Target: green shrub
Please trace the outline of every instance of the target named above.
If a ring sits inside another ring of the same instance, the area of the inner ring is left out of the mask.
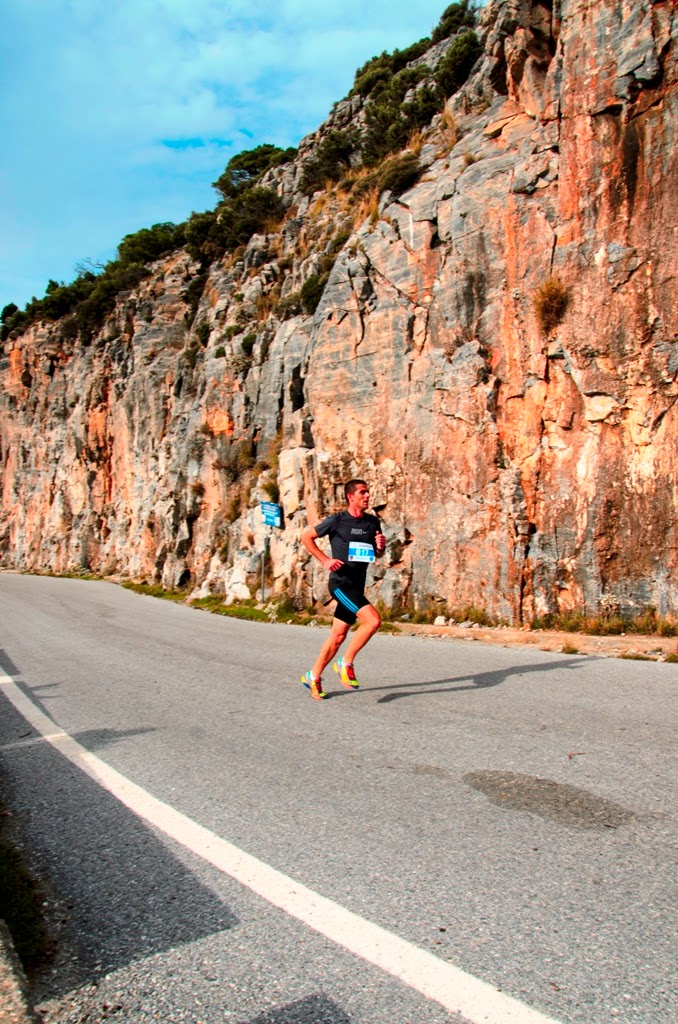
[[[195,331],[196,337],[204,349],[207,345],[209,340],[211,330],[210,326],[206,321],[202,321],[196,328]]]
[[[423,128],[430,124],[433,117],[440,112],[442,105],[442,97],[437,87],[426,84],[417,90],[412,100],[402,106],[402,113],[408,128],[408,134],[419,128]]]
[[[3,310],[3,338],[13,329],[24,329],[34,322],[41,320],[55,321],[72,313],[76,315],[75,323],[80,333],[90,335],[100,328],[114,307],[118,295],[136,286],[149,272],[149,264],[163,255],[181,246],[184,241],[184,228],[170,223],[162,223],[125,236],[118,246],[117,258],[107,263],[99,275],[85,270],[70,284],[49,280],[43,299],[32,299],[21,314],[14,306],[14,313],[9,313],[13,304]]]
[[[257,337],[256,333],[250,333],[243,338],[241,343],[242,351],[246,356],[251,357]]]
[[[246,244],[254,234],[262,231],[272,222],[279,220],[284,215],[284,206],[276,191],[255,185],[237,190],[233,196],[224,200],[215,211],[208,211],[199,214],[193,213],[184,226],[186,248],[192,258],[199,260],[204,268],[226,253]]]
[[[219,220],[221,234],[226,248],[233,249],[242,244],[246,244],[253,235],[262,231],[269,223],[280,219],[284,214],[284,208],[281,198],[272,189],[256,186],[240,193],[236,199],[221,205]]]
[[[187,319],[190,325],[195,318],[199,304],[203,294],[207,279],[207,273],[202,273],[195,276],[182,294],[183,301],[187,303],[188,307]]]
[[[435,73],[435,80],[444,97],[448,97],[456,93],[467,80],[473,67],[482,51],[481,45],[474,31],[469,30],[456,37],[452,42],[438,66]]]
[[[351,166],[351,157],[357,148],[357,140],[353,132],[336,130],[330,132],[319,144],[312,159],[306,163],[301,182],[301,189],[307,196],[324,187],[327,181],[338,181]]]
[[[387,160],[380,173],[378,180],[380,192],[389,191],[397,197],[415,184],[421,173],[418,157],[413,153],[405,153]]]
[[[184,225],[176,225],[170,222],[154,224],[151,228],[145,228],[125,236],[118,246],[118,260],[124,264],[142,264],[151,262],[182,247],[184,243]]]
[[[219,231],[216,211],[206,211],[202,213],[192,213],[184,226],[186,249],[191,258],[200,261],[204,267],[223,254],[224,249],[219,236]]]
[[[430,48],[432,40],[428,37],[425,37],[402,50],[395,49],[391,57],[391,62],[393,73],[395,74],[420,57]]]
[[[356,71],[351,95],[357,93],[365,97],[369,95],[376,87],[386,83],[396,74],[408,64],[421,57],[431,45],[431,41],[427,36],[403,50],[395,49],[391,55],[384,50],[381,55],[373,57]]]
[[[69,341],[73,341],[78,335],[78,330],[77,319],[74,315],[70,315],[63,318],[61,329],[61,339],[66,342]]]
[[[107,264],[99,275],[88,271],[81,273],[71,285],[49,280],[44,298],[31,300],[22,313],[12,302],[2,312],[0,335],[4,341],[12,331],[23,330],[38,320],[56,320],[73,313],[78,330],[85,340],[99,329],[114,307],[119,294],[136,286],[148,273],[153,262],[184,245],[191,258],[199,261],[203,270],[227,251],[247,243],[253,234],[266,228],[269,223],[280,219],[284,212],[283,202],[275,191],[257,186],[256,182],[266,170],[293,157],[297,151],[265,145],[247,153],[237,154],[216,184],[225,198],[218,210],[193,213],[184,224],[160,223],[125,236],[119,244],[116,259]],[[203,272],[191,284],[184,294],[190,308],[187,319],[192,323],[206,279]]]
[[[40,300],[34,297],[26,306],[22,312],[12,303],[5,307],[2,316],[2,340],[6,339],[12,331],[26,330],[32,323],[42,320],[56,320],[71,313],[83,301],[91,295],[99,278],[90,271],[78,277],[69,285],[49,280],[45,296]]]
[[[389,81],[392,75],[392,69],[389,61],[385,61],[378,57],[375,57],[367,68],[360,75],[356,74],[355,82],[352,92],[367,97],[378,85],[385,84]],[[382,58],[387,56],[384,51]]]
[[[465,27],[473,28],[476,23],[476,14],[475,9],[469,0],[462,0],[448,6],[443,13],[438,24],[432,33],[432,42],[436,43]]]
[[[405,104],[404,99],[408,92],[428,75],[429,70],[425,65],[417,68],[406,68],[393,75],[386,85],[374,91],[365,109],[365,129],[361,142],[361,151],[364,161],[368,166],[377,163],[387,154],[403,148],[412,132],[428,123],[440,107],[438,96],[428,87],[422,87],[426,100],[415,100]]]
[[[2,309],[0,316],[0,322],[5,323],[16,313],[19,312],[19,307],[15,303],[11,302]]]
[[[114,260],[100,276],[96,278],[89,295],[77,305],[75,313],[81,335],[92,335],[100,329],[106,318],[113,310],[119,294],[136,287],[149,272],[148,268],[141,264],[122,265]]]
[[[215,358],[224,358],[226,354],[224,346],[218,346],[216,349],[214,354]]]
[[[497,625],[497,620],[493,619],[485,609],[481,607],[473,605],[467,605],[459,608],[455,608],[449,617],[458,622],[470,622],[481,626],[490,627]]]
[[[225,199],[231,199],[254,185],[263,175],[269,169],[292,160],[296,154],[296,149],[292,148],[284,150],[271,144],[263,144],[251,150],[239,153],[230,160],[225,170],[213,186]]]
[[[313,275],[308,278],[302,287],[300,293],[300,299],[303,310],[308,314],[314,313],[320,301],[329,277],[329,273],[324,273],[320,275]]]

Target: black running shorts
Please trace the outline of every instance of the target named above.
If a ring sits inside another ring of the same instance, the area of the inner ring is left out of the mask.
[[[337,603],[335,608],[334,617],[350,626],[356,622],[358,610],[370,603],[363,592],[350,584],[340,583],[331,583],[330,588],[330,593]]]

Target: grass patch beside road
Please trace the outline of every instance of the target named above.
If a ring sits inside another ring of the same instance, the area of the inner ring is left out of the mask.
[[[187,595],[186,591],[172,590],[166,589],[159,585],[155,584],[134,583],[130,581],[126,581],[121,584],[124,588],[139,594],[177,602],[182,602],[186,600]]]
[[[579,633],[597,636],[630,635],[643,635],[664,637],[668,638],[678,636],[678,623],[672,619],[658,615],[654,609],[648,608],[644,613],[634,616],[615,614],[594,616],[579,612],[546,615],[533,621],[531,625],[532,629],[550,630],[571,633]]]
[[[306,612],[298,612],[289,600],[284,597],[270,602],[263,607],[257,604],[254,599],[229,604],[225,604],[221,595],[210,595],[189,602],[191,607],[203,609],[213,613],[247,620],[301,624],[307,624],[313,616]]]
[[[190,606],[221,615],[255,621],[270,621],[271,617],[264,608],[257,608],[253,602],[237,603],[226,605],[220,595],[211,595],[204,598],[197,599],[190,602]]]

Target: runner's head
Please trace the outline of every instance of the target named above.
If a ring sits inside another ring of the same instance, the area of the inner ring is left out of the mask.
[[[344,488],[346,500],[350,510],[362,512],[369,506],[370,494],[369,489],[365,481],[361,479],[352,479],[346,483]]]

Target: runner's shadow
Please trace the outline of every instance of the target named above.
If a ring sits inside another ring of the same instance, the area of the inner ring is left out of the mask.
[[[554,662],[513,666],[507,668],[479,674],[475,676],[466,674],[437,680],[429,680],[416,683],[400,684],[378,687],[370,687],[368,692],[376,692],[380,690],[389,690],[386,695],[378,699],[377,703],[388,703],[407,697],[413,697],[443,693],[459,693],[498,686],[512,676],[520,676],[534,672],[544,672],[562,668],[571,669],[579,667],[580,660],[567,659]],[[440,687],[450,683],[465,683],[466,685]],[[435,687],[435,689],[414,690],[414,688]],[[404,692],[392,692],[399,689]]]

